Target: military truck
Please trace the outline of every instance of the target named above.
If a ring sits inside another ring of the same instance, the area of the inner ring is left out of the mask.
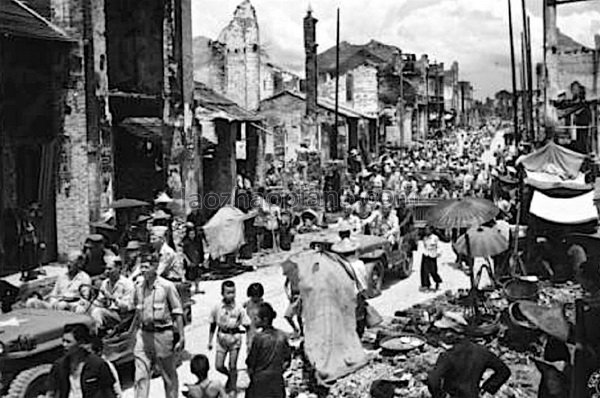
[[[351,237],[359,245],[358,252],[358,258],[364,262],[367,269],[367,295],[371,298],[380,295],[383,287],[384,280],[391,277],[402,278],[406,278],[411,274],[413,261],[412,256],[412,247],[409,235],[402,237],[399,244],[395,247],[386,239],[378,236],[358,234]],[[334,231],[326,231],[317,235],[310,245],[312,249],[320,248],[324,250],[330,250],[332,245],[340,240],[339,234]]]
[[[45,309],[29,309],[21,308],[0,314],[0,396],[7,398],[37,398],[45,395],[46,378],[54,362],[63,355],[62,337],[64,327],[69,324],[80,323],[93,327],[94,321],[89,315],[70,312]],[[106,358],[118,367],[127,363],[133,363],[136,332],[138,328],[138,320],[134,310],[123,315],[119,325],[109,331],[103,338],[104,354]],[[191,296],[188,282],[176,284],[184,306],[184,324],[191,324]],[[98,289],[92,288],[96,293]]]

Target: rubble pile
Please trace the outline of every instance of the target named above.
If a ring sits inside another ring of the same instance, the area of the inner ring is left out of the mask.
[[[512,374],[509,380],[495,396],[501,398],[536,397],[540,376],[532,358],[541,355],[542,348],[537,338],[524,349],[518,351],[507,345],[507,340],[504,336],[507,328],[500,320],[509,303],[499,291],[486,292],[484,296],[485,306],[481,306],[484,318],[496,327],[490,328],[486,327],[481,330],[458,330],[454,328],[439,328],[434,325],[444,314],[449,312],[465,314],[466,291],[460,291],[456,293],[448,292],[441,296],[403,311],[398,311],[393,318],[387,320],[381,325],[366,332],[363,340],[365,347],[375,349],[383,338],[407,333],[421,336],[427,340],[426,345],[407,352],[389,354],[381,350],[373,351],[374,357],[367,366],[339,380],[325,392],[318,392],[306,382],[307,377],[301,354],[295,358],[287,379],[291,397],[361,398],[370,396],[370,389],[374,380],[389,380],[395,382],[395,396],[409,398],[430,397],[426,383],[428,372],[434,367],[439,355],[468,334],[475,342],[483,345],[503,360],[511,370]],[[571,303],[582,294],[581,288],[575,284],[570,283],[559,285],[541,284],[539,291],[539,303],[546,305],[560,305]]]

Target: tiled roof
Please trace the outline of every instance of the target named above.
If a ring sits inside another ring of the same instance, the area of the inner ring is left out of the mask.
[[[261,117],[254,112],[248,111],[241,107],[233,101],[218,93],[211,89],[203,83],[195,82],[194,99],[197,104],[204,109],[207,114],[207,117],[218,118],[241,121],[256,121],[261,120]]]
[[[391,62],[396,54],[400,54],[400,49],[394,46],[388,45],[373,40],[365,45],[355,45],[344,41],[340,43],[340,72],[343,73],[365,62],[371,62],[377,64],[383,64]],[[333,46],[316,57],[320,72],[334,72],[336,64],[336,47]]]
[[[369,119],[375,119],[375,116],[370,116],[360,113],[348,108],[342,106],[338,106],[338,110],[339,114],[343,116],[348,118]],[[266,101],[272,100],[282,95],[289,95],[299,99],[306,102],[306,96],[305,94],[288,90],[284,90],[272,96],[261,101],[261,102]],[[331,112],[335,112],[335,104],[331,101],[323,98],[319,98],[317,102],[318,106]]]
[[[20,1],[16,0],[0,0],[0,34],[5,35],[43,40],[69,42],[74,40],[68,37],[63,31],[41,16]]]
[[[591,50],[586,46],[576,41],[572,38],[563,33],[559,29],[558,34],[558,48],[563,51],[574,50],[583,50],[581,49]]]

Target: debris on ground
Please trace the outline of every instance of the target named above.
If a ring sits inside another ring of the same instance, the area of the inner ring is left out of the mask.
[[[315,383],[311,383],[302,354],[299,349],[286,376],[289,397],[306,398],[320,397],[335,398],[359,398],[370,397],[370,388],[374,380],[385,380],[395,382],[394,397],[414,398],[429,397],[426,382],[428,371],[433,368],[440,354],[462,339],[467,333],[477,343],[484,345],[504,361],[511,370],[511,377],[495,396],[501,398],[536,397],[540,378],[532,357],[541,355],[542,348],[538,336],[533,332],[532,339],[526,340],[522,347],[514,346],[506,335],[510,332],[503,316],[509,304],[501,290],[483,292],[481,298],[485,305],[481,306],[482,317],[495,326],[473,330],[465,329],[461,324],[461,314],[470,315],[465,312],[468,291],[448,292],[427,302],[396,312],[395,316],[376,328],[367,330],[363,338],[364,347],[374,356],[368,365],[341,379],[327,389],[317,390]],[[545,305],[569,305],[583,294],[580,286],[572,283],[558,284],[540,283],[538,303]],[[426,339],[426,344],[413,350],[389,356],[379,348],[379,342],[386,337],[409,333]],[[445,319],[445,323],[435,323],[446,317],[455,323],[455,327]],[[446,325],[442,330],[434,325]]]

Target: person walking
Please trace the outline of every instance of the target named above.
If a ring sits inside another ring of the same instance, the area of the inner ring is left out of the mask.
[[[236,294],[236,288],[233,281],[227,280],[222,283],[221,293],[223,300],[211,310],[210,319],[208,350],[212,351],[215,332],[217,331],[216,370],[228,377],[226,385],[226,392],[232,396],[235,396],[237,389],[237,363],[242,341],[241,335],[245,332],[240,327],[249,328],[250,322],[244,309],[240,305],[236,304],[235,298]],[[225,359],[229,354],[229,370],[225,365]]]
[[[270,304],[266,303],[262,303],[258,310],[258,326],[263,329],[255,336],[246,361],[250,379],[250,383],[245,395],[248,398],[285,398],[286,394],[283,373],[289,366],[291,361],[291,349],[288,343],[287,337],[284,332],[273,327],[273,321],[276,317],[276,313]]]
[[[202,237],[198,235],[198,231],[193,223],[187,222],[185,225],[185,235],[182,242],[182,250],[185,261],[185,276],[188,281],[192,281],[194,283],[195,293],[199,293],[199,281],[202,273],[202,269],[204,266],[204,250]]]
[[[421,265],[421,290],[429,290],[431,286],[430,278],[432,279],[436,285],[435,290],[438,290],[442,280],[438,272],[438,267],[437,260],[439,256],[439,251],[438,247],[439,241],[439,237],[433,232],[433,228],[430,226],[425,227],[425,235],[423,239],[423,251]]]
[[[247,292],[248,301],[245,302],[243,306],[248,316],[250,323],[247,333],[247,346],[248,352],[251,346],[253,338],[257,332],[258,328],[258,310],[263,302],[264,288],[262,284],[255,282],[248,287]]]
[[[158,263],[156,256],[148,256],[141,262],[141,268],[143,279],[137,284],[135,294],[135,306],[140,320],[141,326],[137,333],[134,351],[135,361],[135,382],[134,389],[136,398],[149,398],[150,384],[153,368],[158,368],[164,383],[164,398],[178,398],[178,378],[176,368],[176,352],[183,349],[185,342],[183,325],[183,310],[180,298],[173,283],[159,276],[157,271]]]
[[[89,329],[85,324],[69,324],[64,327],[62,342],[65,354],[54,363],[46,380],[46,398],[70,398],[74,397],[89,398],[116,398],[114,390],[115,379],[107,363],[99,356],[90,352],[86,347],[91,343],[91,337]]]

